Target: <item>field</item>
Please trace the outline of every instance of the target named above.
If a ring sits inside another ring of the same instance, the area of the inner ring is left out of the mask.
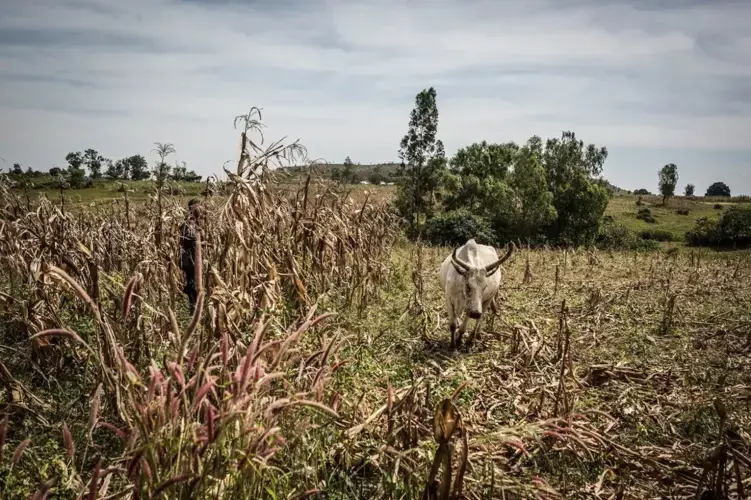
[[[107,207],[111,204],[124,202],[124,189],[130,201],[145,202],[155,194],[154,181],[110,180],[98,180],[90,187],[63,191],[62,196],[69,207]],[[61,202],[61,191],[52,187],[53,179],[47,175],[30,180],[35,186],[25,189],[19,185],[13,190],[15,194],[24,199],[35,200],[42,194],[59,206]],[[165,193],[172,199],[185,203],[191,198],[198,198],[205,195],[206,182],[197,182],[169,181]],[[345,191],[351,194],[354,200],[364,200],[366,192],[370,192],[372,197],[382,201],[392,197],[395,187],[355,184],[344,186]],[[306,177],[295,171],[290,175],[283,172],[278,173],[277,189],[290,192],[298,190]],[[323,171],[318,170],[316,175],[323,175]]]
[[[662,206],[662,197],[652,196],[616,195],[610,200],[606,213],[633,231],[657,230],[665,230],[672,234],[674,241],[682,242],[684,234],[693,227],[696,220],[701,217],[706,217],[716,220],[723,211],[715,208],[717,201],[706,201],[700,197],[694,200],[683,198],[673,198],[668,200],[667,206]],[[648,208],[652,213],[655,219],[655,223],[649,223],[636,218],[639,208]],[[725,201],[723,206],[727,206],[733,203]],[[641,197],[642,205],[635,204]],[[680,211],[688,211],[685,215],[678,213]]]
[[[379,498],[422,499],[425,485],[458,498],[741,498],[751,487],[751,260],[743,253],[646,253],[518,249],[503,267],[503,288],[475,346],[452,352],[436,270],[450,248],[420,247],[405,241],[386,205],[391,190],[380,188],[255,184],[235,178],[221,195],[207,197],[202,225],[199,282],[203,294],[194,316],[187,310],[178,263],[177,236],[186,198],[201,192],[162,193],[160,204],[135,184],[132,207],[111,201],[123,195],[112,189],[91,188],[105,195],[80,198],[73,213],[6,188],[0,192],[0,410],[8,416],[0,426],[0,489],[4,498],[28,498],[37,491],[53,498]],[[646,198],[658,224],[636,220],[636,197],[614,197],[607,213],[635,230],[659,227],[681,237],[698,216],[717,216],[714,206],[675,199],[669,210]],[[688,216],[674,214],[678,203],[690,203]]]

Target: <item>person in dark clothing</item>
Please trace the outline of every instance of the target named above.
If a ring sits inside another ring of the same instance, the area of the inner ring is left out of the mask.
[[[181,269],[185,275],[186,284],[183,291],[187,295],[191,313],[194,311],[198,293],[196,287],[195,274],[196,266],[195,259],[196,235],[200,212],[200,202],[196,199],[191,199],[188,204],[188,213],[186,218],[180,227],[180,263]]]

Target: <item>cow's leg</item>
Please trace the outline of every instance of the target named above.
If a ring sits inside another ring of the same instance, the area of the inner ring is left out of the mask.
[[[449,320],[451,341],[451,347],[454,348],[455,346],[455,340],[457,325],[457,319],[453,305],[448,297],[446,300],[446,307]]]
[[[466,331],[469,320],[469,315],[465,314],[461,325],[459,328],[456,341],[456,346],[458,349],[461,345],[462,337],[463,335]]]
[[[468,340],[468,345],[472,345],[474,343],[475,339],[479,339],[480,335],[480,331],[483,320],[485,316],[489,311],[490,304],[492,303],[492,299],[482,303],[482,309],[483,313],[480,318],[477,319],[475,325],[471,334]]]

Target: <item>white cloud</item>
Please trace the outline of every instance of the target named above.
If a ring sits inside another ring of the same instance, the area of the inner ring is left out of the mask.
[[[433,84],[439,93],[440,133],[449,153],[475,140],[522,141],[533,134],[553,136],[570,127],[582,138],[621,151],[640,148],[745,151],[751,150],[751,38],[747,34],[751,5],[746,2],[693,2],[690,7],[676,8],[668,0],[599,2],[580,0],[563,4],[549,0],[508,1],[450,0],[438,2],[313,0],[276,2],[140,0],[128,3],[99,0],[40,0],[33,2],[0,1],[0,156],[42,169],[61,162],[68,151],[93,147],[111,158],[150,150],[154,141],[174,142],[179,158],[203,174],[218,172],[220,164],[236,155],[237,138],[231,120],[252,105],[262,106],[270,136],[299,137],[313,156],[337,162],[347,155],[362,163],[393,160],[416,93]],[[623,157],[608,160],[623,169]]]

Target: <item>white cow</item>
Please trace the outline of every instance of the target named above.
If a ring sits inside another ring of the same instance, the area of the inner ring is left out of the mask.
[[[510,257],[514,249],[513,245],[509,246],[505,255],[499,259],[496,250],[491,246],[477,244],[474,239],[470,239],[465,245],[455,249],[443,262],[440,269],[440,281],[445,294],[447,312],[450,320],[451,344],[452,348],[458,348],[461,344],[462,336],[465,332],[470,318],[475,319],[476,324],[468,343],[471,344],[479,330],[484,313],[495,296],[501,281],[500,265]],[[467,312],[461,326],[456,334],[458,318],[463,312]]]

